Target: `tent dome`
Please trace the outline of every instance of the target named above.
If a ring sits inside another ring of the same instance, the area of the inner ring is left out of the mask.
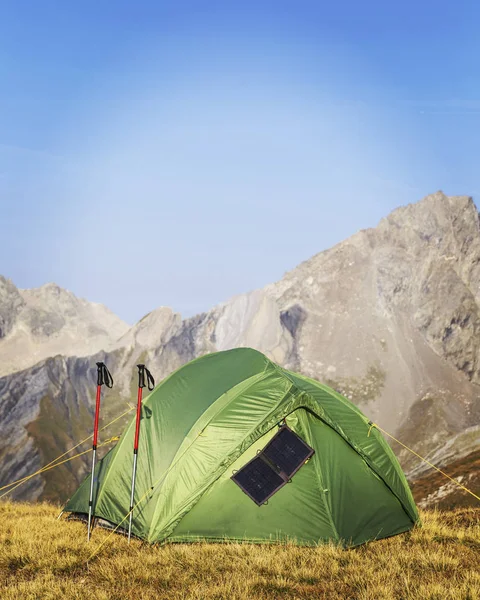
[[[159,384],[143,403],[132,534],[150,542],[213,540],[268,542],[291,540],[305,546],[331,541],[350,546],[408,531],[418,519],[418,513],[405,477],[389,445],[358,408],[343,396],[319,382],[281,368],[259,352],[248,348],[239,348],[203,356],[183,366]],[[133,418],[114,448],[98,464],[95,473],[94,515],[115,525],[122,523],[129,511],[133,444],[135,422]],[[64,509],[72,513],[88,513],[89,475]]]

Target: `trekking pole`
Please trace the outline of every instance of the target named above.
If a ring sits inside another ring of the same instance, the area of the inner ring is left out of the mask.
[[[141,414],[143,388],[146,387],[145,382],[145,373],[147,377],[147,383],[149,391],[153,391],[155,384],[153,377],[144,364],[138,364],[138,375],[139,379],[138,386],[137,409],[136,416],[136,422],[134,442],[134,451],[132,477],[131,490],[128,535],[128,541],[130,544],[133,513],[136,476],[139,438]]]
[[[110,389],[113,385],[113,380],[111,375],[106,366],[103,362],[97,362],[97,383],[96,402],[94,422],[93,443],[92,447],[93,451],[91,476],[91,480],[89,502],[88,525],[88,541],[90,540],[91,534],[94,483],[94,472],[95,468],[99,418],[101,393],[101,388],[104,383]]]

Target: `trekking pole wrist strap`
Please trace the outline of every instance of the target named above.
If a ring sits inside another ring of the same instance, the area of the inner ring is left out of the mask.
[[[139,388],[143,388],[148,386],[148,390],[151,391],[155,388],[155,382],[153,377],[150,371],[146,368],[144,364],[137,364],[139,380],[138,385]],[[145,383],[145,374],[147,379],[147,386]]]
[[[97,362],[97,386],[101,386],[105,384],[108,388],[113,388],[113,379],[104,362]]]

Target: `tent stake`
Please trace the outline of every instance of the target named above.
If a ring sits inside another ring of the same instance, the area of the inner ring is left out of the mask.
[[[131,487],[128,534],[128,542],[130,544],[132,524],[134,503],[135,487],[137,468],[138,449],[140,428],[142,401],[143,388],[145,387],[145,374],[147,375],[148,389],[152,391],[155,385],[153,377],[144,364],[137,364],[139,381],[138,386],[136,421],[134,444],[133,466]]]
[[[106,366],[103,362],[97,362],[97,383],[96,402],[94,422],[94,428],[92,450],[93,450],[90,491],[89,502],[88,525],[88,529],[87,540],[90,541],[92,525],[93,502],[94,482],[94,473],[95,467],[98,436],[98,430],[100,406],[101,394],[101,388],[104,383],[110,388],[113,386],[113,380]]]

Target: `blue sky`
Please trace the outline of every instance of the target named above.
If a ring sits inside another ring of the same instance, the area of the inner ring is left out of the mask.
[[[157,306],[168,305],[188,317],[236,294],[266,285],[312,255],[377,222],[396,206],[416,201],[433,191],[479,196],[478,141],[480,137],[479,8],[475,2],[294,1],[190,2],[137,1],[28,2],[3,0],[0,10],[0,272],[20,287],[32,287],[53,281],[81,296],[105,304],[130,323]]]

